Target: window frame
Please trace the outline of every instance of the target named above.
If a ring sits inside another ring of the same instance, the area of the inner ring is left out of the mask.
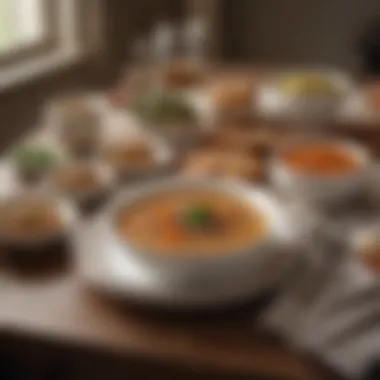
[[[10,52],[0,53],[0,68],[6,68],[14,64],[46,54],[53,51],[57,48],[59,41],[59,30],[58,21],[59,5],[57,0],[41,0],[43,4],[43,18],[46,23],[46,31],[43,39],[32,44],[11,50]]]
[[[0,94],[19,86],[41,79],[56,72],[65,70],[71,66],[91,61],[98,62],[103,62],[105,45],[104,35],[105,25],[105,0],[42,0],[51,6],[50,23],[55,31],[50,34],[50,38],[44,40],[45,44],[34,44],[32,49],[25,49],[9,56],[4,61],[0,61]]]

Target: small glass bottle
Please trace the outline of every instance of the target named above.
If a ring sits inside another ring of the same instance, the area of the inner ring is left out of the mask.
[[[151,42],[150,50],[152,54],[151,60],[152,64],[152,70],[154,73],[155,78],[154,83],[156,90],[162,90],[165,85],[165,73],[167,69],[175,59],[176,53],[176,40],[174,27],[168,22],[161,22],[154,27],[152,33],[150,42]]]
[[[187,21],[184,26],[182,31],[183,51],[185,58],[191,61],[195,61],[200,63],[206,61],[207,57],[207,45],[208,41],[207,30],[207,26],[205,22],[200,18],[194,18]]]

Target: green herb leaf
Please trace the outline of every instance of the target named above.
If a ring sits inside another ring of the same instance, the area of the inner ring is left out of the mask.
[[[185,210],[183,216],[183,220],[186,227],[193,228],[206,228],[211,226],[215,224],[215,218],[210,208],[206,205],[195,205]]]

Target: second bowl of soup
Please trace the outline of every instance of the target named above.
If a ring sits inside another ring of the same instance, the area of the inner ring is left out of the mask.
[[[326,199],[336,199],[348,196],[360,190],[365,184],[366,177],[370,159],[367,151],[361,146],[351,142],[324,138],[310,138],[297,141],[279,152],[272,165],[272,179],[276,187],[282,191],[289,192],[308,197]]]

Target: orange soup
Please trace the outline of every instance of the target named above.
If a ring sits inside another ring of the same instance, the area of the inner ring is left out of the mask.
[[[247,249],[259,241],[265,234],[267,230],[266,220],[262,214],[250,205],[239,199],[227,194],[219,192],[189,190],[178,190],[149,197],[122,211],[117,221],[117,228],[119,233],[136,247],[163,255],[179,256],[188,254],[206,256],[217,255]]]
[[[293,148],[283,155],[283,159],[286,164],[296,171],[319,176],[335,176],[344,175],[354,171],[357,169],[358,163],[354,156],[341,147],[333,144],[313,143],[315,144],[307,144]]]

